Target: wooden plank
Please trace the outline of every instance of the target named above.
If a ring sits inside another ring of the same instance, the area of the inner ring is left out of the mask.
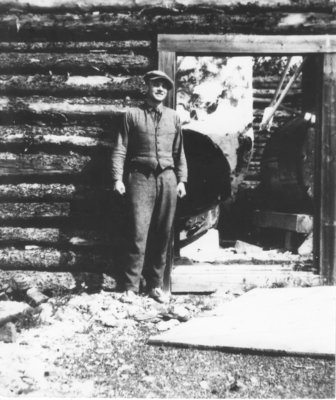
[[[142,74],[154,67],[153,62],[148,56],[131,54],[129,55],[121,54],[89,53],[85,54],[73,53],[0,53],[0,73],[3,74],[66,74],[77,75],[114,74],[118,75],[127,74]]]
[[[236,54],[293,54],[316,53],[333,53],[336,49],[336,35],[313,35],[315,36],[307,35],[266,35],[247,35],[237,34],[215,35],[190,35],[158,34],[158,51],[164,51],[190,53],[213,53]]]
[[[333,54],[328,54],[324,55],[323,76],[322,99],[321,134],[320,163],[321,169],[319,181],[321,197],[320,201],[319,236],[320,241],[319,248],[319,262],[320,272],[328,284],[336,284],[336,183],[336,137],[335,133],[336,129],[336,115],[335,111],[336,99],[336,52]]]
[[[274,265],[257,265],[244,263],[244,265],[215,265],[200,263],[192,265],[176,265],[172,273],[171,286],[172,293],[193,292],[212,292],[218,290],[247,289],[253,287],[274,287],[286,284],[290,281],[294,285],[301,286],[303,281],[312,286],[319,285],[321,281],[320,277],[311,272],[301,271],[294,271],[291,266],[286,267]]]
[[[256,226],[266,228],[274,228],[286,230],[301,233],[310,233],[313,228],[313,218],[311,215],[303,214],[297,214],[283,213],[271,211],[263,211],[257,210],[253,212],[253,221]]]
[[[158,68],[163,71],[175,82],[176,70],[176,53],[173,51],[159,51],[159,53]],[[165,103],[165,105],[171,108],[175,108],[175,104],[176,98],[175,89],[170,91],[169,90]]]
[[[16,155],[12,153],[0,153],[0,169],[2,177],[33,176],[48,176],[71,175],[78,175],[88,163],[90,161],[90,157],[76,155],[76,154],[64,156],[62,155],[49,155],[41,153],[39,154],[28,154]]]

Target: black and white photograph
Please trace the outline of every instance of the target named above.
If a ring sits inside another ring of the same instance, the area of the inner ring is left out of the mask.
[[[335,399],[336,295],[336,1],[327,0],[0,0],[0,398],[50,398],[315,399]]]

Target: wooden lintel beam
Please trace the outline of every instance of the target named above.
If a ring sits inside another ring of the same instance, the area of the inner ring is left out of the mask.
[[[188,53],[204,53],[245,54],[296,54],[331,53],[336,51],[336,35],[247,35],[243,34],[205,35],[200,35],[188,34],[184,35],[170,34],[160,34],[158,37],[158,51],[170,51]]]

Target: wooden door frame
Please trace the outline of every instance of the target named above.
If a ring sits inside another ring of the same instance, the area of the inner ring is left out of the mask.
[[[315,196],[314,229],[314,266],[324,279],[325,284],[336,284],[336,278],[336,141],[336,35],[252,35],[234,34],[218,35],[158,34],[158,68],[165,72],[175,81],[177,54],[210,55],[250,56],[265,55],[281,56],[288,55],[319,55],[323,58],[320,79],[320,93],[316,93],[320,104],[317,116],[317,133],[315,142],[316,164],[314,179]],[[168,106],[175,108],[175,91],[171,91],[167,101]]]

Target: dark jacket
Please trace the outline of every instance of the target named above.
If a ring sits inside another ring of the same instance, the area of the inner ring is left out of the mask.
[[[154,170],[159,166],[162,170],[170,167],[174,168],[178,181],[187,182],[187,167],[183,144],[183,140],[180,121],[178,115],[175,110],[160,105],[158,109],[154,109],[145,102],[141,107],[127,110],[124,116],[121,131],[112,153],[112,176],[113,180],[122,180],[124,171],[125,161],[131,164],[139,164]]]

